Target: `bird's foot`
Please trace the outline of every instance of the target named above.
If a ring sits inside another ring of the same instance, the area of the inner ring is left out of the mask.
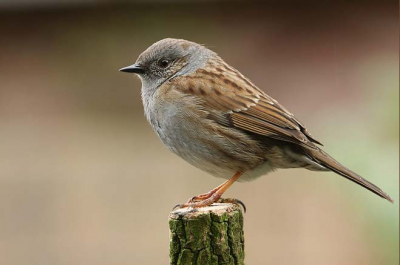
[[[217,189],[218,187],[206,193],[191,197],[186,203],[187,204],[189,204],[203,201],[209,199],[216,193],[218,189]]]
[[[241,201],[234,199],[221,199],[221,197],[228,188],[243,174],[240,170],[234,174],[235,175],[217,187],[207,193],[198,195],[191,198],[184,204],[177,205],[173,208],[184,208],[188,207],[193,208],[199,208],[209,206],[216,202],[223,202],[239,204],[243,207],[244,211],[246,210],[245,205]]]
[[[194,210],[197,208],[206,207],[211,205],[214,203],[230,203],[235,204],[239,206],[243,209],[244,213],[246,212],[246,207],[244,203],[240,200],[232,198],[221,198],[219,194],[219,197],[215,192],[214,195],[212,195],[205,199],[201,200],[200,201],[200,196],[196,196],[191,198],[187,203],[181,204],[176,205],[173,209],[174,210],[178,208],[190,208]],[[196,198],[195,202],[191,199]]]
[[[221,198],[221,194],[217,193],[216,191],[212,190],[210,192],[196,196],[193,197],[189,199],[186,203],[178,205],[174,208],[187,208],[185,207],[196,208],[206,207],[216,202],[219,202]]]

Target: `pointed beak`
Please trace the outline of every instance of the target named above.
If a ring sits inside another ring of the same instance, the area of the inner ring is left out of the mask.
[[[119,69],[119,71],[124,72],[130,73],[143,74],[145,73],[145,69],[141,66],[137,64],[135,64]]]

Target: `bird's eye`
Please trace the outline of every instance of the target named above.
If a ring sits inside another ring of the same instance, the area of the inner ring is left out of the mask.
[[[164,68],[168,67],[170,63],[170,61],[166,59],[162,59],[157,62],[157,63],[159,67]]]

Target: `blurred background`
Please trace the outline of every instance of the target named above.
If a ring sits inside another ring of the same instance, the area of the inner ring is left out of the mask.
[[[235,2],[229,1],[133,1],[129,2],[99,1],[1,0],[0,9],[0,265],[35,264],[168,264],[168,214],[174,205],[185,201],[191,196],[208,191],[222,182],[191,166],[165,149],[145,120],[140,95],[140,80],[134,76],[118,72],[119,68],[132,64],[141,52],[153,43],[165,37],[182,38],[205,44],[285,106],[299,118],[332,156],[380,187],[395,199],[394,205],[333,173],[320,173],[297,169],[276,171],[253,182],[235,184],[225,195],[244,200],[248,208],[245,218],[246,264],[363,264],[399,264],[399,30],[397,1],[304,2],[300,1]]]

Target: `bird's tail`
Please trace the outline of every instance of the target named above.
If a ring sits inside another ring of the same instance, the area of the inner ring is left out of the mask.
[[[319,164],[344,177],[360,185],[392,203],[394,202],[392,198],[378,187],[370,182],[363,178],[359,175],[342,165],[337,161],[322,150],[316,150],[312,149],[306,151],[310,157],[312,159]]]

